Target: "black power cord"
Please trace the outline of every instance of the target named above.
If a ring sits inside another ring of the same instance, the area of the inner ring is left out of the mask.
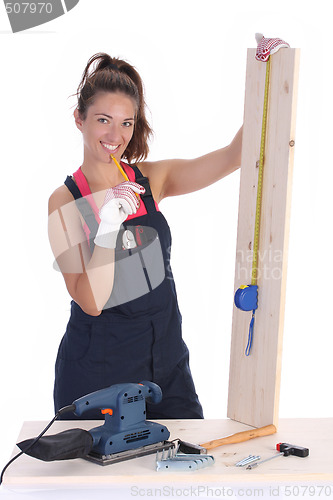
[[[19,457],[23,454],[30,450],[46,432],[51,426],[58,417],[63,414],[68,412],[72,412],[75,411],[76,407],[75,405],[70,405],[60,409],[55,415],[54,417],[45,428],[33,441],[25,450],[23,450],[16,455],[6,464],[1,473],[0,478],[0,486],[2,483],[4,474],[7,468]]]

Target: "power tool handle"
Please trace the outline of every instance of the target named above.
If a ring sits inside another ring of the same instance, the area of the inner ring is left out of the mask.
[[[144,391],[147,402],[155,404],[160,402],[162,399],[162,391],[160,387],[156,384],[150,381],[143,381],[138,385],[143,385],[144,387]]]
[[[122,394],[125,398],[128,392],[133,390],[137,393],[138,392],[146,399],[150,402],[157,403],[161,401],[162,397],[162,391],[158,385],[149,381],[144,381],[138,384],[130,383],[116,384],[111,386],[86,395],[74,401],[72,405],[75,405],[75,415],[80,416],[87,410],[99,408],[99,409],[108,408],[114,409],[118,404],[118,399]]]

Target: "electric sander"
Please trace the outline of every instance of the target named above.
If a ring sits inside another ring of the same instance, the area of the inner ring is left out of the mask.
[[[101,465],[106,465],[157,452],[163,450],[175,448],[176,443],[167,441],[170,433],[166,426],[146,420],[146,401],[157,404],[162,400],[162,392],[159,386],[148,380],[141,383],[129,383],[117,384],[89,394],[74,401],[73,404],[60,410],[54,419],[38,437],[26,440],[17,444],[23,453],[45,461],[62,460],[76,458],[83,458]],[[71,411],[78,416],[91,409],[100,409],[105,418],[104,424],[93,428],[88,431],[81,429],[71,429],[54,435],[42,436],[60,414]]]
[[[151,382],[145,381],[139,384],[130,383],[114,385],[108,388],[95,392],[74,401],[75,409],[74,413],[79,416],[89,409],[99,408],[105,416],[105,421],[103,425],[94,428],[89,431],[93,439],[92,449],[85,458],[103,465],[133,457],[155,452],[161,448],[165,449],[166,441],[170,434],[166,426],[146,420],[146,400],[152,403],[159,403],[162,399],[162,392],[159,386]]]

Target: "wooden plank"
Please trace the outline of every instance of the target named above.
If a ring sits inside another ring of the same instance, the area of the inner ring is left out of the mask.
[[[76,459],[65,461],[43,462],[25,455],[18,458],[7,470],[4,476],[4,485],[12,489],[22,487],[33,490],[65,487],[71,485],[82,488],[86,485],[104,488],[109,485],[121,485],[128,490],[131,486],[144,484],[163,488],[163,485],[180,483],[195,487],[206,482],[218,485],[236,483],[248,487],[250,482],[263,483],[272,482],[281,483],[286,482],[289,486],[291,481],[301,481],[302,486],[311,480],[318,485],[318,481],[333,481],[332,457],[333,437],[333,418],[325,419],[281,419],[279,431],[275,434],[236,444],[225,445],[213,450],[215,461],[214,467],[209,467],[193,472],[184,471],[156,472],[156,454],[102,467],[82,459]],[[228,419],[218,420],[190,419],[192,420],[168,420],[160,421],[170,430],[170,440],[179,438],[192,443],[199,443],[249,429],[246,425]],[[311,454],[306,459],[292,456],[287,458],[283,457],[270,461],[251,471],[239,467],[235,467],[235,463],[251,454],[258,454],[264,459],[276,454],[276,445],[279,441],[309,448]],[[54,434],[75,427],[79,427],[88,430],[98,425],[98,421],[56,421],[46,434]],[[25,422],[16,442],[38,435],[48,422]],[[39,498],[49,498],[44,490],[45,496],[35,496]],[[16,446],[13,455],[19,451]],[[49,494],[51,499],[57,496]],[[271,495],[262,496],[268,499]],[[162,496],[157,494],[155,498]]]
[[[287,260],[294,146],[299,57],[299,49],[282,48],[271,57],[271,66],[265,161],[263,179],[263,189],[259,247],[258,274],[259,306],[255,315],[255,324],[252,350],[249,356],[245,356],[251,312],[244,312],[234,306],[233,312],[228,403],[228,417],[255,427],[261,427],[272,423],[277,426],[279,401],[287,267]],[[266,64],[255,60],[255,49],[248,49],[242,158],[235,278],[235,291],[242,285],[250,284],[251,280],[252,254],[258,173],[257,163],[259,158]]]

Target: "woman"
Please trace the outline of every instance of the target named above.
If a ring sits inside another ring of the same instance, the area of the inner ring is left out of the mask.
[[[147,418],[203,418],[202,409],[196,393],[189,366],[189,354],[181,333],[181,317],[178,307],[175,288],[169,263],[171,242],[169,227],[158,207],[162,198],[188,193],[205,187],[234,171],[240,164],[241,130],[229,146],[193,160],[170,160],[147,162],[148,142],[151,130],[145,116],[145,104],[141,79],[136,70],[126,62],[103,53],[94,56],[89,60],[77,91],[78,103],[74,113],[76,126],[82,133],[84,145],[84,160],[79,170],[67,178],[65,183],[52,194],[49,201],[49,235],[52,248],[72,299],[71,314],[57,357],[54,394],[55,410],[72,403],[77,398],[94,391],[120,382],[154,381],[162,388],[163,400],[157,405],[147,407]],[[85,412],[84,418],[101,418],[100,412]]]

